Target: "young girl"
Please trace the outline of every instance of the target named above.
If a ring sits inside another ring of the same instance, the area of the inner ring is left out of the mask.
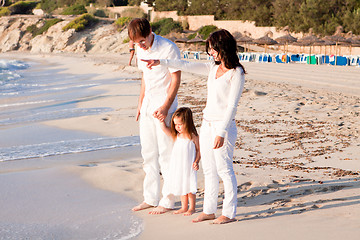
[[[170,163],[170,173],[171,179],[167,182],[164,183],[163,190],[167,195],[181,196],[181,208],[173,213],[178,214],[182,213],[186,216],[192,215],[195,211],[195,204],[197,187],[196,182],[196,172],[199,168],[200,155],[199,146],[199,138],[195,127],[193,121],[192,113],[190,109],[191,108],[183,107],[176,110],[172,117],[170,129],[166,126],[164,121],[161,122],[161,126],[165,133],[173,138],[174,142]]]

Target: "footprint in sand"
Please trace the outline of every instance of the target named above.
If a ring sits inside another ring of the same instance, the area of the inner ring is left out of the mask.
[[[85,167],[94,167],[99,166],[95,163],[87,163],[89,164],[84,164],[78,166]]]
[[[253,93],[257,96],[264,96],[268,94],[268,93],[260,91],[256,91]]]
[[[246,89],[243,91],[243,95],[248,94],[251,96],[266,96],[268,93],[260,91],[250,89]]]
[[[275,199],[269,202],[264,203],[261,205],[274,205],[283,206],[288,203],[292,201],[291,199],[285,198],[283,199]]]
[[[290,213],[295,214],[300,214],[306,211],[309,211],[321,208],[319,206],[314,204],[315,205],[313,205],[309,207],[299,209],[292,212]]]
[[[237,187],[238,191],[238,193],[242,191],[247,191],[250,187],[252,184],[252,182],[246,182],[242,184]]]

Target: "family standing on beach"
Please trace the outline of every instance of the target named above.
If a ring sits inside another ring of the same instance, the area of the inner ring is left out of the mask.
[[[238,58],[236,42],[233,36],[226,30],[220,30],[212,33],[206,42],[206,52],[216,60],[208,63],[194,62],[188,62],[180,59],[180,51],[174,43],[152,32],[149,22],[145,19],[133,19],[128,26],[129,36],[136,46],[138,65],[143,72],[140,94],[136,118],[139,122],[140,128],[141,153],[144,161],[143,166],[145,173],[143,188],[144,201],[132,210],[137,211],[154,207],[149,214],[162,214],[174,208],[175,196],[181,196],[181,209],[174,212],[189,215],[195,213],[196,181],[196,172],[201,158],[205,181],[205,188],[203,212],[191,221],[196,222],[211,220],[218,224],[231,222],[235,220],[237,203],[237,184],[232,164],[233,153],[237,134],[235,119],[237,107],[245,82],[245,71]],[[180,82],[181,71],[208,75],[207,88],[207,100],[203,115],[203,119],[199,137],[193,122],[191,110],[187,108],[177,108],[177,93]],[[223,182],[224,188],[224,195],[222,215],[216,218],[219,187],[219,176]],[[160,200],[160,173],[163,178],[162,198]]]

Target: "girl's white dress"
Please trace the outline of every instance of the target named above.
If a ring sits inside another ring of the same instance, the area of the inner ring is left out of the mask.
[[[170,164],[169,181],[165,183],[164,187],[167,193],[177,196],[185,195],[189,193],[196,194],[197,190],[197,175],[195,171],[192,166],[196,156],[196,150],[194,142],[190,139],[182,138],[178,136],[174,144],[171,156]]]

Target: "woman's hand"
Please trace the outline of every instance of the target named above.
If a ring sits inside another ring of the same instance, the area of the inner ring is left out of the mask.
[[[152,59],[148,60],[142,59],[140,60],[147,63],[146,67],[150,69],[152,69],[153,66],[156,66],[160,64],[160,61],[158,60]]]
[[[215,139],[214,144],[214,148],[212,149],[217,149],[222,147],[224,143],[224,137],[216,136]]]

